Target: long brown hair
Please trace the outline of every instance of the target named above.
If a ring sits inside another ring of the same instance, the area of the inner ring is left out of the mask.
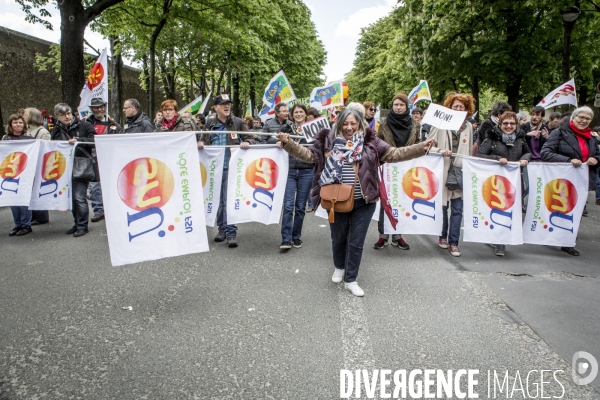
[[[24,117],[18,114],[13,114],[9,116],[8,121],[7,132],[10,136],[14,134],[12,127],[12,122],[19,119],[23,121],[24,126],[22,134],[26,133],[28,129],[28,127]]]

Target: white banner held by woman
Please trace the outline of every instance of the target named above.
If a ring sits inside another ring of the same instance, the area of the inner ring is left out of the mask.
[[[525,218],[523,237],[525,243],[566,247],[574,247],[583,211],[588,195],[589,169],[585,164],[576,169],[572,164],[530,163],[527,167],[529,178],[529,197],[527,211]]]
[[[408,161],[397,163],[384,163],[384,181],[394,217],[399,220],[395,230],[392,226],[388,217],[384,213],[384,233],[389,234],[424,234],[439,235],[442,230],[442,206],[443,156],[436,154],[425,156]]]
[[[113,266],[207,251],[208,247],[196,135],[192,132],[181,132],[176,134],[160,133],[96,136],[96,145],[101,178],[109,246]]]
[[[41,140],[31,200],[29,207],[30,210],[55,210],[64,211],[72,209],[72,192],[71,183],[73,163],[74,146],[65,141],[51,141]]]
[[[220,202],[221,187],[222,183],[223,168],[225,152],[225,148],[221,147],[213,147],[207,146],[198,151],[200,162],[201,176],[204,199],[205,216],[207,225],[213,228]]]
[[[31,198],[32,188],[38,160],[39,147],[41,141],[35,140],[21,140],[17,141],[0,141],[0,206],[29,206]]]
[[[503,166],[496,162],[471,158],[464,158],[463,163],[464,235],[463,240],[467,242],[475,242],[495,244],[516,245],[523,244],[520,168],[518,163],[509,163]]]
[[[287,153],[279,148],[251,148],[245,150],[238,148],[231,149],[231,156],[229,164],[229,169],[227,199],[227,223],[232,224],[248,222],[259,222],[265,224],[275,224],[279,223],[288,174],[289,160]]]
[[[454,130],[458,131],[461,127],[466,117],[467,113],[466,111],[458,111],[450,109],[434,103],[431,103],[423,119],[422,124],[427,124],[445,130]]]

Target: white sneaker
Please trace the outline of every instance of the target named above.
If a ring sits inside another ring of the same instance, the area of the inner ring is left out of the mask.
[[[357,282],[355,281],[356,282],[345,283],[345,289],[349,290],[354,295],[358,297],[363,297],[364,295],[364,291],[359,287]]]
[[[343,269],[341,269],[335,268],[334,273],[332,277],[332,281],[335,283],[339,283],[342,282],[345,270]]]

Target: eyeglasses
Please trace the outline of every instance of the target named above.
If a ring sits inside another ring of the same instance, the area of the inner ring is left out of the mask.
[[[502,125],[505,126],[515,126],[516,124],[516,122],[502,122]]]
[[[166,108],[162,110],[163,112],[174,111],[176,110],[172,108]]]
[[[584,117],[578,115],[578,116],[575,117],[583,121],[587,121],[588,122],[592,120],[592,118]]]
[[[369,108],[369,111],[376,111],[376,109],[374,108]]]
[[[58,117],[66,117],[73,116],[72,112],[68,112],[66,113],[62,113],[58,114]]]

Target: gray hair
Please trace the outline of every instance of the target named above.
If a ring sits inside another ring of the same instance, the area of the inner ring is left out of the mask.
[[[527,114],[523,112],[520,112],[516,114],[517,119],[517,123],[518,123],[522,120],[527,118]]]
[[[588,113],[593,120],[594,114],[594,113],[592,109],[586,106],[581,106],[583,107],[576,108],[572,113],[570,119],[570,121],[573,121],[576,116],[582,113]]]
[[[71,107],[68,104],[64,103],[59,103],[55,105],[54,110],[54,115],[57,116],[63,114],[65,114],[72,111]]]
[[[129,104],[132,106],[138,111],[141,109],[141,106],[138,100],[131,98],[133,99],[128,99],[124,101],[131,103]]]
[[[363,117],[358,110],[351,108],[345,108],[336,119],[335,130],[336,136],[342,135],[342,130],[344,121],[349,115],[353,115],[357,120],[359,126],[357,130],[364,133],[366,129],[366,123]]]
[[[26,108],[24,111],[26,117],[26,121],[27,125],[31,127],[33,126],[37,127],[42,126],[43,122],[43,118],[41,113],[38,109],[34,108]]]
[[[349,108],[357,110],[362,116],[362,118],[365,118],[366,112],[364,105],[357,102],[351,102],[345,107],[348,108]]]

